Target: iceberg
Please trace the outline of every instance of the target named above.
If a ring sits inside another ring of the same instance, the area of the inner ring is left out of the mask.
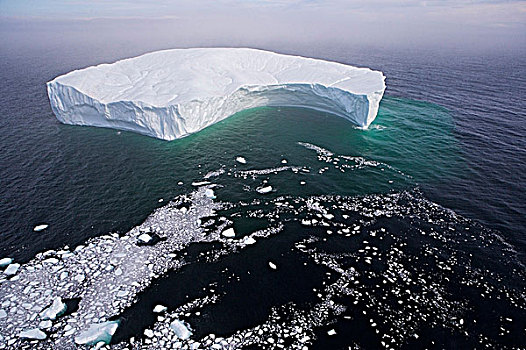
[[[104,322],[90,325],[90,327],[77,336],[75,338],[75,343],[79,345],[94,345],[102,341],[105,344],[109,344],[119,325],[119,321],[108,321]]]
[[[170,325],[170,327],[174,332],[177,337],[178,338],[184,340],[188,339],[192,334],[192,333],[184,323],[178,320],[174,320]]]
[[[37,328],[33,328],[35,329],[26,330],[19,333],[19,337],[22,338],[32,340],[43,340],[47,338],[47,336],[44,332]]]
[[[61,297],[55,297],[52,303],[48,308],[44,309],[40,315],[42,320],[56,320],[56,318],[62,315],[66,312],[67,308],[67,305],[63,302]]]
[[[367,128],[375,118],[385,89],[385,78],[382,72],[316,59],[280,54],[263,50],[244,48],[195,48],[191,49],[173,49],[154,52],[108,64],[102,64],[71,72],[58,77],[46,84],[51,107],[58,120],[66,124],[105,127],[131,131],[166,140],[173,140],[195,133],[240,111],[263,106],[289,107],[304,107],[329,113],[345,118],[361,128]]]

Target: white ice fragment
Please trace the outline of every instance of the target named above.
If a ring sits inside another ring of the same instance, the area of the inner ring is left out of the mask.
[[[268,263],[270,268],[276,270],[277,268],[277,266],[272,262],[270,262]]]
[[[33,231],[37,232],[41,231],[45,229],[50,225],[46,224],[41,224],[36,226],[35,226],[33,230]]]
[[[242,156],[238,156],[236,159],[236,161],[242,164],[246,164],[246,159],[243,157]]]
[[[45,309],[44,309],[40,315],[43,321],[44,320],[54,320],[58,317],[65,313],[65,312],[67,308],[66,304],[62,301],[61,297],[58,296],[53,299],[52,305]]]
[[[0,310],[0,319],[6,318],[7,316],[7,314],[5,310],[1,309]]]
[[[285,159],[284,159],[280,162],[283,164],[287,164],[289,162]]]
[[[49,320],[44,320],[46,321],[41,321],[39,324],[39,328],[47,329],[52,327],[52,322]]]
[[[152,338],[154,336],[154,332],[150,329],[145,329],[144,331],[144,335],[148,337],[148,338]]]
[[[235,237],[235,232],[233,228],[230,228],[222,232],[222,234],[224,237],[231,238]]]
[[[330,330],[326,333],[330,336],[336,335],[336,331],[333,329]]]
[[[270,185],[268,186],[261,187],[256,189],[257,192],[261,194],[265,194],[271,192],[273,188]]]
[[[4,270],[4,274],[9,275],[15,275],[18,271],[19,267],[20,269],[20,264],[16,263],[15,263],[8,265],[8,267]]]
[[[210,184],[210,182],[208,181],[203,181],[199,182],[194,182],[193,181],[192,186],[197,187]]]
[[[154,313],[161,313],[167,310],[167,307],[163,305],[156,305],[153,310]]]
[[[182,322],[178,320],[174,320],[170,325],[170,327],[178,338],[184,340],[188,339],[192,334],[192,333]]]
[[[112,64],[102,64],[71,72],[46,83],[52,110],[60,122],[68,124],[89,125],[128,130],[167,140],[180,138],[199,131],[240,111],[250,108],[266,106],[301,106],[337,115],[365,129],[375,118],[385,89],[384,76],[381,72],[323,60],[280,54],[262,50],[243,48],[195,48],[157,51],[133,58],[121,60]]]
[[[11,258],[3,258],[1,259],[0,260],[0,267],[2,267],[2,268],[7,266],[13,262],[13,259]]]
[[[139,235],[138,239],[141,243],[145,243],[145,244],[149,243],[152,239],[153,238],[149,235],[145,233],[142,233],[144,234]]]
[[[31,329],[20,332],[18,336],[21,338],[27,339],[38,340],[43,340],[47,338],[47,336],[44,332],[37,328],[33,328],[35,329]]]
[[[243,241],[243,243],[247,245],[251,245],[256,243],[256,240],[254,238],[250,237],[245,237]]]
[[[215,199],[216,197],[213,190],[211,189],[206,189],[205,191],[205,195],[206,197],[211,199]]]
[[[119,321],[108,321],[100,323],[96,324],[92,324],[87,330],[85,330],[75,337],[75,343],[81,345],[94,345],[100,342],[108,345],[112,337],[116,331],[119,325]]]

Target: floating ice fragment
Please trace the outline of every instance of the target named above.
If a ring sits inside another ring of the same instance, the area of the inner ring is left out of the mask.
[[[94,345],[100,342],[108,345],[112,337],[116,331],[119,325],[119,320],[115,321],[109,321],[96,324],[92,324],[88,329],[82,332],[77,336],[75,338],[75,343],[81,345]]]
[[[35,226],[33,230],[36,232],[37,232],[41,231],[45,229],[50,225],[46,224],[43,224]]]
[[[224,237],[231,238],[235,237],[235,232],[233,228],[230,228],[222,232],[222,234]]]
[[[335,330],[333,329],[330,330],[326,333],[330,336],[336,335],[337,334]]]
[[[271,192],[273,188],[271,187],[273,186],[264,186],[266,187],[261,187],[256,189],[257,192],[261,194],[265,194]]]
[[[148,244],[152,239],[153,238],[149,235],[145,233],[142,233],[138,238],[139,242],[146,244]]]
[[[287,164],[288,163],[286,159],[284,159],[280,162],[283,164]]]
[[[54,298],[52,303],[48,308],[44,309],[40,315],[43,321],[44,320],[54,320],[58,317],[65,313],[67,308],[66,304],[62,301],[61,297],[58,296]]]
[[[189,338],[192,334],[192,333],[182,322],[178,320],[174,320],[170,325],[170,327],[174,332],[179,339],[185,340]]]
[[[247,245],[251,245],[256,243],[256,240],[254,238],[250,237],[245,237],[243,241],[243,243]]]
[[[163,305],[156,305],[153,310],[154,313],[161,313],[167,310],[167,307]]]
[[[205,191],[205,195],[206,197],[211,199],[215,199],[216,197],[213,190],[211,189],[206,189]]]
[[[0,267],[5,267],[12,263],[13,261],[13,259],[11,258],[4,258],[0,259]]]
[[[39,323],[39,327],[45,329],[51,328],[52,326],[52,322],[49,320],[44,320],[46,321],[42,321]]]
[[[246,159],[243,157],[242,156],[238,156],[236,159],[236,161],[242,164],[246,164]]]
[[[277,268],[277,266],[272,262],[270,262],[268,263],[270,268],[276,270]]]
[[[193,186],[197,187],[210,184],[210,182],[208,181],[203,181],[199,182],[193,182],[192,185]]]
[[[0,319],[6,318],[7,316],[7,314],[5,310],[1,309],[0,310]]]
[[[20,264],[16,263],[8,265],[8,267],[4,270],[4,274],[9,275],[15,275],[18,271],[19,267],[20,269]]]
[[[27,339],[38,340],[43,340],[47,338],[47,336],[44,332],[37,328],[33,328],[35,329],[31,329],[24,331],[20,332],[18,336],[21,338]]]

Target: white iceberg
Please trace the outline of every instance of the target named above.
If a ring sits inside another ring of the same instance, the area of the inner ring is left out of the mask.
[[[15,275],[18,271],[20,267],[20,264],[16,263],[15,263],[8,265],[8,267],[4,270],[4,274],[11,276],[11,275]]]
[[[41,231],[45,229],[50,225],[46,224],[41,224],[36,226],[35,226],[33,230],[36,232],[37,232]]]
[[[75,337],[75,343],[81,345],[94,345],[100,342],[107,344],[109,344],[119,325],[119,321],[108,321],[102,323],[90,325],[89,329],[84,331]]]
[[[184,340],[188,339],[192,334],[192,333],[185,325],[185,324],[178,320],[174,320],[170,325],[170,327],[178,338]]]
[[[269,193],[273,190],[272,186],[268,185],[270,186],[266,186],[258,188],[256,190],[258,193],[263,194]]]
[[[33,328],[35,329],[31,329],[23,331],[19,333],[19,337],[21,338],[33,340],[43,340],[47,338],[47,336],[44,332],[37,328]]]
[[[106,127],[132,131],[166,140],[173,140],[197,132],[242,110],[264,106],[286,106],[305,107],[333,114],[344,118],[363,128],[367,128],[375,118],[385,89],[385,78],[382,72],[316,59],[279,54],[267,51],[244,48],[197,48],[158,51],[108,64],[102,64],[71,72],[46,83],[52,109],[60,123]]]
[[[61,297],[55,297],[52,303],[48,308],[44,309],[40,315],[42,320],[54,320],[66,312],[67,308],[66,304],[62,301]]]
[[[13,261],[13,259],[11,258],[4,258],[0,259],[0,267],[5,267],[12,263]]]
[[[226,230],[222,232],[222,234],[224,237],[231,238],[235,237],[235,232],[234,228],[230,228],[226,229]]]

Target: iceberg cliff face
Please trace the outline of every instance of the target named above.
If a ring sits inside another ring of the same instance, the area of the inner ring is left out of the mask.
[[[331,113],[344,118],[365,129],[375,119],[385,88],[385,78],[381,72],[337,63],[252,49],[238,48],[199,48],[195,49],[176,49],[155,52],[109,64],[102,64],[62,75],[47,83],[48,93],[52,109],[59,121],[68,124],[98,126],[132,131],[166,140],[171,140],[189,135],[245,109],[264,106],[300,106]]]

